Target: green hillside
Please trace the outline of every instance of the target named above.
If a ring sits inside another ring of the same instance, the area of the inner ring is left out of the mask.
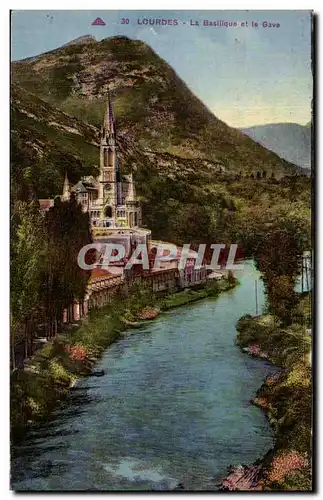
[[[12,193],[14,199],[51,197],[61,193],[65,172],[74,183],[83,175],[96,174],[99,161],[99,128],[102,122],[108,88],[110,87],[117,119],[119,160],[123,173],[133,170],[138,194],[142,202],[144,223],[152,229],[154,236],[178,242],[241,241],[249,251],[255,243],[257,232],[281,218],[299,217],[310,226],[311,180],[297,173],[297,169],[235,129],[229,127],[214,116],[192,93],[169,66],[144,43],[120,37],[97,42],[89,37],[50,52],[12,64]]]
[[[122,37],[113,37],[97,42],[90,38],[76,42],[44,54],[17,62],[12,64],[12,78],[14,82],[55,106],[77,118],[97,126],[101,125],[108,87],[110,87],[114,102],[119,131],[130,139],[152,150],[172,153],[189,158],[205,158],[222,162],[230,172],[236,171],[256,172],[260,169],[266,168],[278,175],[293,170],[293,166],[254,142],[239,131],[228,126],[213,115],[176,74],[171,67],[143,42]]]

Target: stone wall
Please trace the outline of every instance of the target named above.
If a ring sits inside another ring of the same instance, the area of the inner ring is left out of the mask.
[[[90,310],[102,308],[112,302],[114,296],[127,297],[133,288],[137,286],[150,290],[152,294],[165,294],[174,293],[183,289],[193,287],[205,283],[207,278],[207,271],[205,267],[198,269],[190,268],[180,271],[176,268],[155,271],[134,276],[127,279],[123,276],[97,278],[89,283],[88,290],[83,302],[74,301],[72,314],[73,314],[72,320],[77,321],[87,314]],[[64,310],[63,322],[67,322],[68,316]]]

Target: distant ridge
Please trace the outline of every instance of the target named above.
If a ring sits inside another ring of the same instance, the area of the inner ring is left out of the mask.
[[[311,169],[311,121],[307,125],[302,125],[295,123],[285,123],[269,124],[242,129],[240,129],[243,133],[258,143],[277,154],[282,158],[298,166],[308,170]]]
[[[96,42],[96,38],[94,36],[90,35],[83,35],[85,36],[81,36],[65,44],[63,47],[67,47],[73,45],[81,44],[83,43]]]

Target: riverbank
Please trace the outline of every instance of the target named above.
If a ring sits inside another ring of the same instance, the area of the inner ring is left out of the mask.
[[[198,289],[189,289],[173,294],[169,295],[160,302],[161,310],[167,310],[201,300],[210,297],[215,297],[222,293],[230,290],[234,288],[238,285],[238,281],[231,278],[232,279],[223,279],[216,281],[212,281],[204,286]]]
[[[238,345],[250,355],[267,359],[275,365],[282,367],[276,374],[267,378],[257,392],[252,403],[264,410],[275,433],[275,445],[261,461],[261,466],[255,464],[245,468],[231,471],[222,483],[222,489],[243,490],[249,490],[312,491],[311,464],[312,440],[312,403],[311,342],[310,331],[307,327],[308,311],[302,307],[302,300],[306,299],[305,293],[298,309],[298,322],[284,328],[274,317],[267,315],[255,317],[245,316],[240,319],[237,325],[238,334],[237,339]]]
[[[162,298],[148,294],[145,290],[138,288],[127,298],[115,298],[111,304],[104,309],[94,311],[77,326],[57,336],[31,359],[24,370],[17,370],[11,374],[11,437],[13,441],[23,437],[27,428],[36,423],[48,419],[52,410],[64,399],[77,380],[90,375],[95,364],[106,348],[122,336],[124,331],[128,328],[139,326],[141,322],[155,317],[163,310],[197,301],[210,296],[217,296],[222,292],[233,288],[236,284],[235,280],[223,280],[209,282],[203,289],[185,291]]]

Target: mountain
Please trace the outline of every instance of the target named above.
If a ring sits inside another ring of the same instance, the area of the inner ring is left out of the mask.
[[[297,174],[298,168],[255,142],[240,131],[228,126],[211,113],[176,74],[173,69],[144,43],[124,37],[109,38],[98,42],[90,37],[82,37],[64,46],[41,55],[12,63],[11,116],[11,200],[52,197],[61,194],[66,171],[73,184],[84,175],[94,175],[98,172],[99,156],[99,135],[105,109],[107,92],[110,88],[117,124],[117,137],[119,164],[123,173],[133,172],[137,191],[142,203],[144,223],[152,229],[154,237],[180,244],[189,241],[197,243],[238,241],[245,234],[247,248],[257,233],[252,229],[255,221],[261,226],[270,224],[282,214],[293,213],[310,219],[310,179]]]
[[[71,45],[75,45],[83,43],[87,43],[96,42],[96,40],[94,36],[90,35],[84,35],[86,36],[81,36],[63,45],[63,47],[66,47]]]
[[[20,172],[20,167],[31,169],[30,174],[35,191],[39,198],[54,196],[61,193],[65,172],[68,172],[70,182],[75,183],[84,175],[97,175],[99,171],[99,149],[100,141],[99,137],[100,129],[63,112],[37,97],[25,89],[13,84],[11,90],[11,115],[12,163],[16,166],[15,173]],[[154,173],[172,179],[191,178],[198,175],[200,181],[213,175],[217,175],[224,171],[224,166],[220,163],[205,159],[201,160],[196,158],[184,158],[164,152],[156,152],[140,148],[136,142],[126,135],[118,135],[118,154],[122,170],[126,173],[132,169],[137,177],[141,176],[143,183],[149,174],[151,178]],[[18,182],[23,183],[22,176]],[[140,165],[139,171],[136,165]]]
[[[92,37],[83,37],[64,46],[38,56],[12,63],[12,81],[16,84],[64,112],[97,127],[101,125],[108,88],[110,88],[115,107],[118,129],[121,135],[134,141],[140,146],[154,151],[173,154],[186,158],[203,158],[223,164],[228,172],[254,172],[265,169],[278,175],[294,171],[293,166],[254,142],[239,131],[228,126],[216,117],[189,89],[168,64],[143,42],[120,36],[105,39],[97,43]]]
[[[282,123],[278,124],[272,124],[257,126],[240,130],[245,134],[268,149],[276,153],[282,158],[294,164],[307,169],[311,169],[311,122],[304,126],[293,123]]]

